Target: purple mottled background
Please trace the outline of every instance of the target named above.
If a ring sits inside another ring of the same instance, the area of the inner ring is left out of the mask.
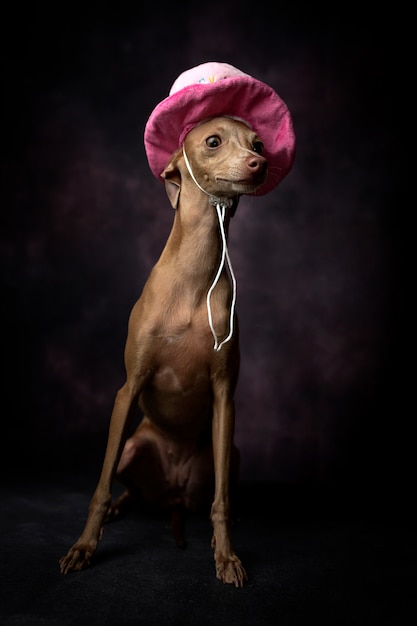
[[[124,381],[123,353],[128,314],[164,244],[174,217],[162,185],[152,177],[144,152],[143,132],[148,116],[182,70],[211,59],[228,62],[274,87],[292,112],[297,139],[297,156],[291,173],[271,194],[260,198],[242,198],[230,232],[230,253],[238,284],[238,307],[241,329],[242,366],[237,395],[236,440],[242,452],[242,478],[297,483],[334,483],[372,489],[406,477],[406,432],[410,418],[402,385],[405,337],[402,245],[403,227],[401,142],[405,132],[397,125],[401,87],[387,34],[393,25],[375,19],[364,21],[340,8],[337,18],[302,9],[282,13],[275,7],[231,1],[200,4],[137,3],[137,9],[75,9],[27,7],[24,17],[15,12],[3,21],[3,51],[1,256],[3,360],[3,462],[11,474],[24,462],[33,470],[58,471],[66,467],[100,470],[114,394]]]

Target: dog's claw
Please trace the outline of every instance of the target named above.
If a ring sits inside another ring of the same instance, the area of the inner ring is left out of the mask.
[[[61,574],[66,574],[72,571],[80,571],[84,569],[90,565],[91,558],[94,551],[90,548],[84,547],[83,548],[79,547],[80,548],[73,548],[63,557],[59,561]]]
[[[216,563],[216,577],[223,582],[227,584],[234,584],[238,588],[242,588],[248,579],[246,572],[240,560],[235,556],[229,559],[219,559]]]

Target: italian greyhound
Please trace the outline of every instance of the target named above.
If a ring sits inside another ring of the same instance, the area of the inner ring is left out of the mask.
[[[175,211],[173,225],[165,246],[130,314],[125,352],[126,381],[116,395],[101,474],[90,504],[84,530],[78,540],[60,560],[60,569],[63,574],[83,569],[89,565],[103,531],[103,524],[121,516],[135,498],[171,511],[177,545],[185,545],[177,513],[180,509],[195,510],[209,500],[216,577],[222,582],[242,587],[247,580],[247,574],[231,543],[231,483],[237,479],[239,468],[239,452],[234,443],[235,412],[234,394],[238,378],[240,360],[237,317],[235,309],[236,284],[227,248],[229,222],[235,211],[241,195],[254,193],[266,180],[268,163],[262,154],[263,142],[243,121],[226,117],[217,117],[199,124],[188,133],[182,147],[175,151],[162,174],[168,198]],[[127,489],[117,501],[112,503],[111,488],[116,477]],[[132,435],[134,415],[139,405],[143,418]]]

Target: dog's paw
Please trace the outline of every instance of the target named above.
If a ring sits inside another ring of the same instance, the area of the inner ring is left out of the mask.
[[[91,559],[95,549],[88,545],[77,545],[77,544],[71,548],[66,555],[59,560],[60,570],[61,574],[66,574],[72,571],[81,571],[90,565]]]
[[[125,492],[114,502],[110,505],[108,509],[104,519],[104,523],[106,524],[117,521],[121,519],[127,515],[134,506],[134,498],[127,492]]]
[[[233,584],[235,587],[240,588],[247,582],[248,578],[245,570],[239,558],[235,555],[228,558],[221,557],[216,559],[216,575],[218,579],[227,584]]]

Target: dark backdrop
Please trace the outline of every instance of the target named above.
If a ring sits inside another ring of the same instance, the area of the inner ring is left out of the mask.
[[[32,475],[40,470],[57,472],[65,468],[100,471],[114,394],[124,381],[123,351],[129,312],[162,248],[174,218],[162,185],[152,177],[144,152],[143,131],[147,118],[181,71],[210,59],[228,62],[274,87],[292,111],[297,139],[297,155],[293,169],[279,187],[263,198],[242,198],[230,231],[230,253],[238,283],[238,306],[241,328],[242,367],[237,396],[236,440],[242,452],[242,478],[377,490],[390,496],[408,477],[408,425],[411,419],[404,381],[408,366],[403,351],[408,331],[404,320],[403,207],[401,199],[405,167],[400,156],[407,121],[399,122],[404,105],[397,60],[402,36],[393,19],[365,18],[351,7],[336,16],[295,7],[291,15],[274,7],[231,1],[225,3],[147,3],[133,11],[65,7],[16,10],[3,21],[3,52],[1,249],[3,376],[3,476],[10,477],[23,467]],[[395,32],[398,42],[395,55],[390,43]]]

